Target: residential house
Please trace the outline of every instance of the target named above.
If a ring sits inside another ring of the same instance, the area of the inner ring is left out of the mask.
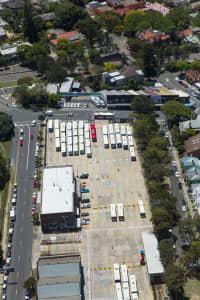
[[[127,81],[132,78],[133,78],[137,81],[139,82],[143,81],[144,77],[144,74],[142,70],[137,67],[133,65],[131,66],[127,66],[124,68],[120,70],[120,74],[125,76],[127,80]]]
[[[190,29],[186,29],[178,32],[176,32],[177,37],[181,38],[182,39],[186,38],[188,36],[192,35],[192,30]]]
[[[50,43],[54,46],[56,46],[59,39],[64,38],[62,39],[66,39],[72,42],[78,42],[84,39],[84,35],[80,33],[77,31],[73,31],[71,32],[67,32],[61,33],[57,35],[56,39],[54,39],[50,40]]]
[[[52,13],[48,13],[35,16],[38,17],[39,17],[43,19],[43,21],[47,22],[48,21],[53,21],[55,19],[55,15],[54,12],[50,12]]]
[[[196,135],[189,138],[184,142],[185,152],[186,156],[194,156],[200,158],[200,133]]]
[[[191,83],[200,82],[200,71],[196,71],[190,70],[191,71],[187,71],[185,74],[185,78],[186,80],[190,80],[193,82]]]
[[[189,129],[192,129],[196,131],[197,132],[199,132],[200,130],[200,115],[198,116],[197,116],[196,120],[188,120],[183,122],[179,122],[179,127],[180,133],[184,133],[185,132]]]
[[[16,62],[17,60],[17,50],[19,46],[23,45],[32,46],[29,42],[25,42],[23,43],[19,43],[7,44],[3,44],[0,48],[0,53],[7,61],[8,62]]]
[[[145,4],[145,8],[141,9],[143,11],[148,11],[150,10],[159,12],[164,16],[166,16],[170,11],[170,9],[162,4],[156,2],[154,3],[146,2]]]
[[[194,9],[198,6],[200,6],[200,1],[195,2],[191,3],[192,10],[193,9]]]
[[[137,32],[136,34],[137,38],[139,38],[141,40],[148,41],[146,42],[151,43],[153,44],[155,42],[160,40],[161,41],[165,41],[169,40],[170,36],[157,30],[147,30],[143,32]]]

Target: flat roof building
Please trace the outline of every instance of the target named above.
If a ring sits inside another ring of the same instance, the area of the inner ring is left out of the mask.
[[[42,300],[46,299],[51,300],[81,300],[81,274],[80,255],[76,254],[75,255],[65,256],[60,256],[48,257],[40,258],[38,262],[38,270],[37,268],[38,273],[37,290],[38,300]]]
[[[41,224],[43,232],[49,232],[62,230],[64,231],[70,228],[74,228],[75,224],[75,211],[74,206],[75,184],[72,166],[57,166],[55,167],[48,167],[44,169],[43,174],[42,188],[41,215]]]
[[[160,258],[160,254],[158,248],[158,242],[156,237],[154,233],[152,232],[142,232],[142,237],[147,265],[149,277],[151,283],[160,283],[164,281],[164,268]]]

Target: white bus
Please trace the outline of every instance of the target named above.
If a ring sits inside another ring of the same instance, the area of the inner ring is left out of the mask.
[[[80,142],[79,146],[80,154],[83,154],[81,155],[85,154],[85,148],[84,144],[81,144]]]
[[[69,157],[70,156],[73,156],[73,149],[72,144],[69,144],[67,148],[68,152]]]
[[[61,143],[61,152],[63,157],[66,156],[66,144],[65,143]]]
[[[77,126],[77,121],[73,121],[72,127],[73,125],[73,130],[76,129],[77,129],[78,124]]]
[[[78,131],[75,127],[75,129],[73,129],[73,136],[78,136]]]
[[[112,133],[112,135],[110,135],[110,139],[111,147],[112,149],[116,149],[116,144],[115,137]]]
[[[108,133],[108,129],[106,125],[103,125],[103,130],[102,128],[103,132],[103,135],[107,135]]]
[[[137,293],[132,293],[132,300],[139,300],[138,295]]]
[[[128,282],[128,270],[126,264],[122,264],[121,267],[121,278],[122,282]]]
[[[61,143],[66,143],[66,138],[65,133],[61,132]]]
[[[67,124],[67,130],[72,130],[72,124],[73,123],[69,122]]]
[[[123,290],[124,300],[130,300],[129,284],[128,282],[123,282]]]
[[[60,140],[60,138],[56,138],[56,150],[58,153],[61,149]]]
[[[109,148],[108,138],[107,135],[105,135],[103,136],[104,144],[104,148],[107,149]]]
[[[66,133],[66,134],[68,137],[72,137],[72,130],[70,129],[68,129]]]
[[[136,156],[135,152],[134,147],[130,147],[130,151],[131,161],[136,161]]]
[[[82,120],[79,120],[79,130],[82,129],[83,129],[84,125]]]
[[[134,146],[133,141],[133,137],[132,136],[128,136],[129,147]]]
[[[91,148],[89,147],[86,148],[87,158],[91,158],[92,157]]]
[[[84,132],[82,128],[79,128],[79,136],[84,136]]]
[[[123,207],[123,203],[118,203],[117,205],[118,211],[118,215],[119,221],[124,221],[124,214]]]
[[[128,150],[128,145],[126,136],[123,135],[122,138],[122,142],[123,148],[124,150]]]
[[[48,120],[48,129],[49,133],[53,132],[53,120]]]
[[[121,284],[122,283],[119,282],[115,283],[115,284],[117,299],[118,300],[123,300],[122,289],[121,288]]]
[[[127,135],[126,134],[125,126],[123,125],[121,125],[121,135],[123,136]]]
[[[59,124],[59,120],[54,120],[54,127],[55,129],[59,129],[60,128]]]
[[[60,132],[58,128],[56,129],[55,130],[55,138],[59,138],[60,136]]]
[[[114,113],[106,112],[95,112],[94,115],[94,119],[108,119],[113,120],[115,116],[115,115]]]
[[[117,148],[122,148],[122,143],[120,133],[119,135],[117,132],[116,137]]]
[[[79,136],[79,142],[80,144],[84,144],[84,140],[83,136]]]
[[[74,144],[78,144],[78,136],[74,136],[73,138],[73,142]]]
[[[109,124],[109,134],[112,135],[114,134],[113,125],[111,124]]]
[[[120,265],[116,263],[116,264],[113,265],[114,269],[114,278],[115,282],[120,282]]]
[[[73,144],[73,149],[74,155],[79,155],[79,151],[78,144]]]
[[[61,122],[61,133],[65,133],[66,127],[66,126],[65,122]]]
[[[117,123],[114,124],[115,128],[115,133],[118,134],[120,133],[119,126],[119,124]]]
[[[138,200],[138,205],[141,218],[142,217],[146,217],[146,214],[144,208],[143,201],[142,200]]]
[[[127,135],[130,136],[132,135],[132,131],[130,126],[128,124],[126,130],[127,128]]]
[[[110,212],[111,220],[114,221],[112,222],[117,221],[116,209],[116,205],[115,204],[111,204],[110,207]]]
[[[87,132],[85,132],[85,139],[90,139],[90,134],[87,130]]]
[[[89,132],[90,131],[90,127],[88,123],[85,123],[84,126],[84,130],[85,132]]]
[[[133,274],[129,276],[130,282],[130,288],[132,295],[134,293],[138,293],[137,286],[136,276]]]

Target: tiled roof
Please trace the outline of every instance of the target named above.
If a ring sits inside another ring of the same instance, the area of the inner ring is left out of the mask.
[[[168,14],[170,10],[170,9],[161,4],[156,2],[154,3],[146,2],[145,7],[145,8],[141,10],[146,11],[147,11],[151,10],[159,12],[164,16]]]
[[[58,39],[65,38],[71,40],[80,40],[82,36],[78,31],[71,31],[73,32],[68,32],[62,33],[57,35],[57,39],[52,40],[50,41],[51,43],[52,44],[56,46]]]
[[[200,81],[200,71],[187,71],[185,74],[186,79],[190,79],[194,82]]]
[[[136,35],[139,39],[147,41],[150,43],[154,43],[157,40],[165,40],[169,39],[169,35],[165,35],[164,33],[151,31],[152,30],[147,30],[144,32],[137,32]]]
[[[181,38],[181,37],[185,37],[191,35],[192,35],[192,30],[190,29],[185,29],[185,30],[177,32],[176,35]]]

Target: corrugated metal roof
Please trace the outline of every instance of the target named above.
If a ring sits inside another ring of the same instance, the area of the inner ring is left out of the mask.
[[[158,242],[156,237],[153,232],[142,232],[142,237],[144,246],[146,261],[147,261],[148,271],[150,275],[157,274],[162,274],[164,273],[164,269],[162,263],[160,259],[160,254],[158,248]]]
[[[74,263],[58,264],[40,265],[38,266],[39,270],[39,278],[48,277],[56,277],[67,276],[78,275],[80,272],[79,267],[79,263],[77,262]]]
[[[61,297],[72,296],[76,296],[80,295],[80,286],[79,282],[76,282],[72,283],[68,283],[50,284],[46,285],[38,286],[38,298],[41,299],[41,298],[44,299],[52,298],[54,297],[59,299]]]

